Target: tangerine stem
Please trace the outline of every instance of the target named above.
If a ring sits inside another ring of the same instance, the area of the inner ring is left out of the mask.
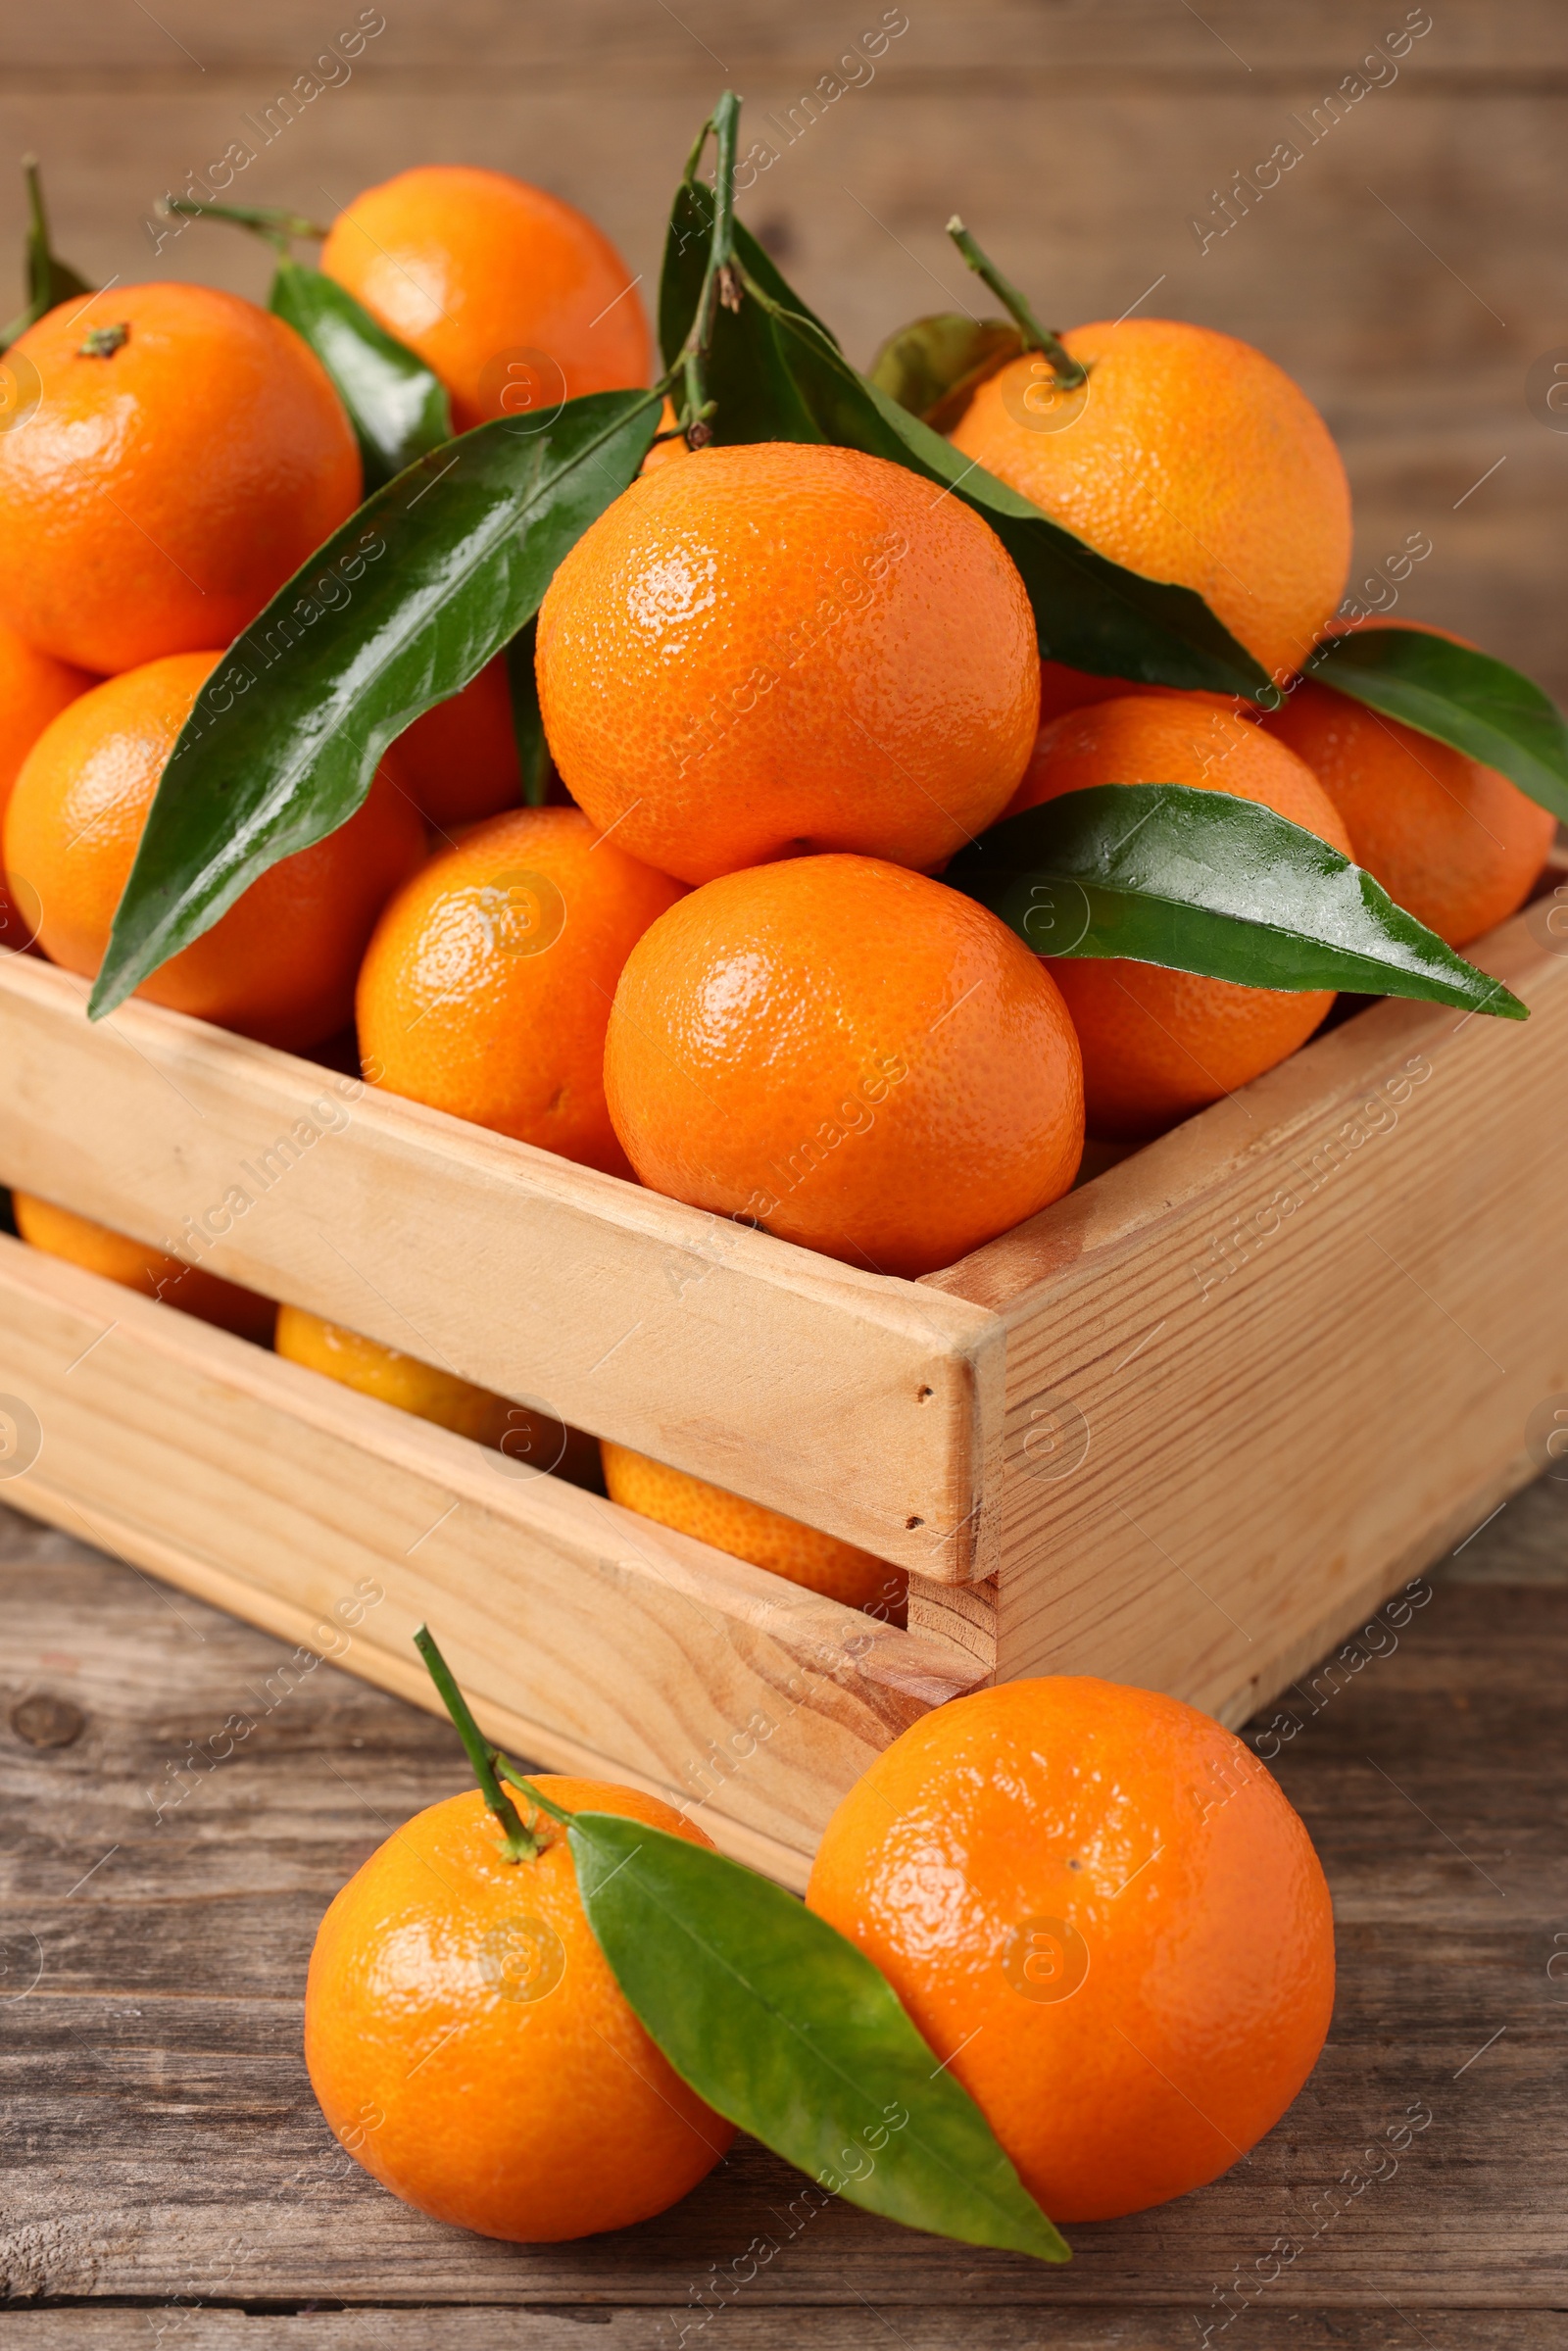
[[[427,1627],[421,1624],[413,1637],[466,1750],[485,1802],[505,1833],[504,1857],[511,1862],[535,1858],[541,1848],[539,1839],[522,1822],[511,1798],[500,1786],[495,1767],[496,1751],[485,1741],[450,1669]]]
[[[293,238],[324,239],[328,231],[305,218],[277,208],[232,206],[171,195],[165,201],[164,212],[187,218],[210,218],[245,227],[267,239],[279,252],[288,255]]]
[[[499,1774],[523,1792],[546,1814],[565,1826],[570,1826],[577,1816],[548,1798],[498,1750],[492,1750]]]
[[[719,304],[738,310],[742,288],[734,264],[734,182],[735,151],[741,100],[733,90],[724,91],[688,160],[686,180],[692,182],[710,130],[715,144],[713,226],[697,308],[677,364],[683,378],[685,413],[682,419],[689,447],[697,448],[711,438],[710,420],[715,410],[708,395],[706,372]]]
[[[1038,349],[1050,360],[1062,389],[1074,388],[1087,380],[1087,369],[1070,356],[1056,334],[1040,326],[1023,295],[999,271],[956,214],[947,223],[947,231],[968,266],[1004,304],[1023,333],[1027,345]]]

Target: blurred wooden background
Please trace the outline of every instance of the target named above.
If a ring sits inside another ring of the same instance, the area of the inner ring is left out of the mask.
[[[255,151],[226,195],[327,217],[362,186],[417,161],[462,160],[514,170],[598,217],[653,291],[663,211],[697,122],[726,81],[747,98],[747,137],[765,134],[781,152],[741,202],[743,213],[862,365],[883,333],[921,311],[984,304],[941,232],[956,208],[1057,325],[1129,309],[1203,319],[1257,342],[1306,386],[1342,443],[1357,498],[1357,582],[1415,531],[1433,542],[1396,609],[1472,634],[1568,698],[1562,609],[1568,440],[1541,397],[1557,353],[1568,363],[1568,6],[1556,0],[388,0],[365,10],[347,0],[58,0],[32,9],[11,0],[0,38],[0,258],[21,233],[20,154],[42,154],[60,250],[94,278],[190,275],[261,296],[267,256],[231,229],[191,226],[156,251],[145,224],[158,199],[241,142]],[[1217,200],[1284,141],[1301,157],[1225,234]],[[338,37],[379,24],[352,58]],[[904,24],[869,59],[862,37]],[[842,95],[802,108],[829,75]],[[279,111],[305,75],[318,94]]]

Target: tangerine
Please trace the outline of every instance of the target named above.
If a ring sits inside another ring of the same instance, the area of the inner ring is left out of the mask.
[[[97,680],[87,673],[39,651],[5,623],[0,621],[0,829],[20,764],[45,725]],[[0,948],[23,950],[31,944],[36,925],[36,905],[29,895],[25,907],[13,903],[0,872]]]
[[[647,383],[653,351],[634,278],[604,232],[572,206],[510,174],[472,167],[425,165],[367,189],[339,214],[322,247],[319,266],[422,359],[448,389],[456,431],[511,416],[524,431],[542,429],[565,399]]]
[[[235,638],[361,500],[361,463],[352,425],[323,367],[293,327],[249,302],[202,285],[151,282],[59,305],[12,345],[6,365],[36,373],[40,400],[25,424],[0,436],[0,615],[40,651],[92,671],[117,672]]]
[[[1303,679],[1264,725],[1309,766],[1346,822],[1357,860],[1402,906],[1455,949],[1463,947],[1516,911],[1529,895],[1555,838],[1556,819],[1498,771],[1313,679]]]
[[[500,1830],[475,1789],[420,1811],[375,1850],[326,1909],[312,1952],[305,2000],[305,2056],[313,2087],[333,2133],[386,2188],[435,2219],[513,2242],[548,2243],[630,2226],[663,2211],[688,2192],[726,2153],[734,2131],[682,2082],[631,2011],[586,1919],[564,1829],[539,1819],[543,1849],[533,1858],[508,1862]],[[628,1788],[539,1774],[535,1785],[564,1807],[616,1813],[709,1846],[705,1834],[660,1799]]]
[[[638,480],[591,525],[559,565],[540,608],[537,669],[546,735],[565,786],[594,821],[646,862],[694,882],[807,851],[853,851],[920,868],[939,864],[999,813],[1022,773],[1037,727],[1039,666],[1030,602],[1011,559],[979,514],[906,468],[846,448],[779,443],[704,448],[700,464],[665,465]]]
[[[604,1043],[612,996],[626,956],[645,930],[682,895],[681,885],[634,859],[572,808],[512,810],[477,826],[413,877],[387,906],[366,954],[357,998],[360,1042],[368,1075],[387,1090],[613,1174],[627,1171],[605,1102]]]
[[[660,918],[631,952],[615,995],[605,1052],[606,1088],[614,1128],[645,1186],[854,1263],[912,1278],[950,1262],[1056,1199],[1071,1186],[1084,1141],[1079,1050],[1060,993],[1042,964],[994,914],[940,882],[879,859],[824,855],[757,867],[710,882]]]
[[[1341,598],[1350,556],[1350,501],[1343,464],[1320,415],[1298,385],[1263,353],[1228,335],[1188,322],[1132,318],[1076,327],[1061,338],[1069,355],[1090,370],[1085,385],[1063,391],[1043,355],[1027,352],[982,384],[950,436],[956,446],[1104,556],[1147,576],[1191,587],[1271,676],[1281,679],[1301,665]]]
[[[137,996],[290,1051],[305,1050],[334,1035],[350,1017],[358,962],[384,900],[425,857],[424,830],[415,809],[382,771],[360,809],[328,837],[265,871],[214,925],[140,985]],[[38,906],[37,941],[51,961],[88,978],[97,973],[161,773],[203,683],[222,654],[177,654],[109,678],[75,700],[45,728],[25,759],[14,789],[4,831],[4,863],[14,889],[25,886]]]
[[[1040,724],[1042,729],[1066,711],[1103,701],[1180,691],[1186,704],[1220,708],[1241,717],[1260,717],[1259,708],[1237,696],[1221,695],[1202,690],[1177,690],[1114,676],[1081,670],[1063,662],[1043,659],[1041,664],[1041,694]]]
[[[1186,2193],[1231,2167],[1275,2124],[1306,2081],[1327,2035],[1335,1987],[1330,1890],[1304,1826],[1266,1768],[1236,1737],[1186,1703],[1086,1676],[1014,1681],[953,1700],[923,1717],[881,1754],[833,1814],[815,1859],[806,1900],[880,1967],[928,2043],[979,2104],[1032,2195],[1060,2223],[1119,2217]]]
[[[1048,960],[1073,1018],[1083,1052],[1088,1127],[1097,1138],[1140,1141],[1239,1088],[1302,1045],[1331,1008],[1335,992],[1259,989],[1119,957],[1058,956]],[[1031,766],[1007,814],[1094,785],[1165,782],[1212,790],[1266,806],[1350,856],[1350,840],[1340,815],[1305,764],[1255,723],[1187,695],[1123,697],[1067,713],[1043,730]]]
[[[284,1303],[276,1308],[275,1350],[280,1356],[507,1455],[522,1472],[555,1473],[575,1484],[596,1484],[599,1464],[596,1441],[546,1414],[295,1305]]]
[[[429,708],[398,737],[388,762],[430,825],[440,832],[478,821],[520,804],[521,772],[514,725],[512,696],[505,655],[494,657],[460,693]]]
[[[609,1498],[629,1509],[820,1594],[901,1626],[906,1621],[906,1578],[905,1572],[861,1549],[794,1519],[605,1439],[600,1445]]]
[[[30,1195],[13,1191],[12,1200],[18,1233],[31,1246],[263,1346],[270,1343],[275,1310],[272,1300],[172,1255]]]

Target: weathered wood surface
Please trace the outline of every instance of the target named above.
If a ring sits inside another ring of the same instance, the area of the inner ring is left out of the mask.
[[[1225,2180],[1166,2210],[1073,2231],[1076,2261],[1063,2275],[906,2233],[836,2204],[790,2232],[795,2177],[751,2143],[662,2221],[593,2243],[532,2250],[501,2246],[424,2222],[345,2162],[314,2107],[300,2057],[300,1994],[312,1935],[331,1892],[394,1825],[464,1784],[462,1759],[443,1725],[323,1664],[272,1707],[258,1698],[281,1656],[275,1641],[50,1532],[0,1515],[0,1768],[9,1998],[0,1999],[3,2102],[0,2343],[47,2351],[170,2340],[200,2351],[568,2345],[588,2322],[633,2351],[674,2351],[710,2282],[762,2235],[780,2248],[725,2314],[686,2342],[843,2351],[891,2337],[920,2350],[1177,2350],[1226,2314],[1215,2293],[1251,2279],[1252,2305],[1212,2342],[1293,2351],[1545,2351],[1568,2342],[1568,2231],[1562,2198],[1568,2121],[1568,1867],[1560,1833],[1568,1791],[1568,1486],[1543,1481],[1466,1543],[1403,1627],[1308,1679],[1252,1728],[1322,1851],[1335,1895],[1342,1977],[1331,2041],[1315,2076],[1280,2128]],[[1434,2118],[1391,2176],[1329,2219],[1335,2185],[1369,2141],[1422,2101]],[[257,1718],[254,1734],[157,1823],[148,1792],[238,1707]],[[1257,2283],[1279,2236],[1300,2249],[1277,2284]],[[70,1725],[62,1703],[84,1718],[72,1744],[28,1744]]]
[[[161,0],[154,10],[63,0],[46,9],[10,9],[1,35],[0,154],[43,154],[62,249],[99,280],[189,275],[260,295],[268,257],[232,231],[194,227],[156,250],[143,225],[159,196],[242,142],[255,154],[226,190],[230,200],[283,204],[327,218],[360,188],[416,161],[458,160],[519,171],[599,217],[647,284],[657,272],[661,218],[698,120],[726,79],[746,93],[748,124],[778,121],[777,155],[741,206],[861,362],[892,327],[926,310],[982,305],[941,231],[957,208],[1056,322],[1117,315],[1146,293],[1145,313],[1196,318],[1256,341],[1302,380],[1342,440],[1356,495],[1358,580],[1418,530],[1434,549],[1402,591],[1399,609],[1472,634],[1568,693],[1568,661],[1556,616],[1567,435],[1544,427],[1524,397],[1531,364],[1568,344],[1559,294],[1568,196],[1559,163],[1568,112],[1568,16],[1554,0],[1446,0],[1390,74],[1314,138],[1311,114],[1408,15],[1404,0],[1371,11],[1354,0],[917,0],[902,32],[809,124],[799,103],[885,13],[816,0],[783,10],[771,0],[577,0],[569,9],[478,0],[399,0],[356,57],[324,68],[321,91],[269,136],[264,116],[361,13],[306,0]],[[1191,222],[1219,221],[1213,199],[1288,138],[1302,152],[1278,187],[1204,248]],[[0,254],[21,230],[21,181],[0,174]]]

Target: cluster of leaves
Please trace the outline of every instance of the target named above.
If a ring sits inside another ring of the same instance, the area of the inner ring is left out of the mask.
[[[568,400],[552,415],[504,417],[450,439],[445,396],[429,370],[335,283],[291,258],[289,237],[317,230],[284,215],[225,211],[280,246],[271,306],[311,342],[340,389],[362,444],[369,498],[236,642],[201,696],[165,770],[90,1005],[101,1016],[212,923],[271,864],[324,837],[355,812],[386,749],[424,710],[462,690],[496,654],[506,652],[528,798],[542,798],[547,758],[533,686],[532,624],[550,575],[580,534],[635,478],[672,392],[692,441],[794,440],[849,446],[909,468],[981,514],[1010,552],[1031,597],[1041,654],[1090,671],[1180,689],[1203,688],[1268,707],[1280,691],[1194,591],[1115,565],[951,446],[930,420],[1032,338],[998,321],[917,320],[862,375],[730,211],[737,101],[726,93],[689,163],[670,214],[658,310],[666,373],[657,387]],[[1312,836],[1247,801],[1169,783],[1066,797],[995,827],[945,878],[990,904],[1042,953],[1128,956],[1276,989],[1338,988],[1407,995],[1522,1018],[1520,1003],[1396,907],[1369,877]],[[1501,662],[1427,632],[1386,627],[1329,641],[1310,665],[1328,684],[1496,767],[1557,814],[1568,817],[1568,728],[1544,695]],[[719,144],[713,187],[697,176],[708,128]],[[31,280],[41,301],[47,253],[40,213]],[[312,583],[329,573],[356,586],[318,600]]]

